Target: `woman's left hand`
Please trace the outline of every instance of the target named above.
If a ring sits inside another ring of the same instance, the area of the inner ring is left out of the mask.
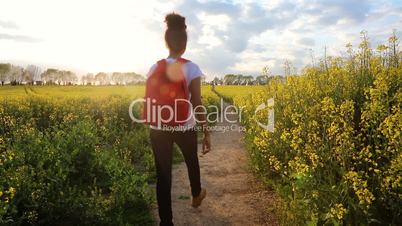
[[[207,133],[204,133],[204,136],[202,144],[202,154],[204,155],[211,151],[211,142],[210,135],[207,131]]]

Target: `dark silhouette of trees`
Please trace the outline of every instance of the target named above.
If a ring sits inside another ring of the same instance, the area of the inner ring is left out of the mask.
[[[0,63],[0,80],[2,87],[4,84],[8,79],[8,75],[11,69],[11,65],[9,64],[2,63],[1,65]]]

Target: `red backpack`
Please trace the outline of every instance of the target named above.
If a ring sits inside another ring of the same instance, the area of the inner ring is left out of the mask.
[[[157,66],[153,72],[148,78],[146,82],[145,98],[145,102],[143,114],[143,118],[146,124],[148,124],[159,127],[166,126],[176,126],[183,125],[188,120],[190,105],[188,101],[189,99],[189,92],[185,75],[181,81],[175,82],[171,81],[167,76],[166,72],[167,68],[167,61],[163,59],[157,62]],[[176,62],[182,63],[186,63],[190,61],[179,57]]]

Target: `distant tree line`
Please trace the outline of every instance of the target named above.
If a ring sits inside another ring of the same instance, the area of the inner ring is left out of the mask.
[[[24,84],[22,83],[29,84],[34,84],[34,82],[38,80],[37,77],[40,76],[41,71],[39,67],[33,65],[29,65],[25,68],[18,66],[12,65],[8,63],[0,63],[0,81],[1,85],[3,85],[8,82],[13,85]]]
[[[114,72],[109,74],[102,72],[100,72],[96,74],[89,73],[81,77],[81,84],[84,85],[93,85],[97,84],[102,85],[114,84],[117,85],[138,84],[142,83],[146,80],[143,76],[133,72]]]
[[[381,66],[386,67],[398,67],[400,62],[402,61],[402,52],[398,48],[400,42],[395,29],[392,35],[388,40],[388,44],[380,44],[375,49],[371,49],[369,43],[367,31],[362,31],[361,34],[362,42],[358,45],[359,51],[357,54],[350,43],[346,45],[347,50],[346,52],[346,56],[341,57],[327,56],[327,48],[324,48],[324,52],[323,57],[316,62],[314,54],[311,51],[311,64],[305,66],[300,72],[303,73],[312,69],[320,69],[328,72],[329,64],[335,62],[340,67],[345,65],[345,59],[349,59],[347,63],[350,71],[359,70],[360,73],[369,73],[370,67],[370,59],[374,56],[378,56],[378,58],[381,62]],[[294,67],[291,61],[287,59],[285,59],[282,65],[283,75],[273,75],[269,66],[265,66],[262,70],[261,74],[255,77],[250,75],[234,74],[227,74],[223,76],[223,78],[216,77],[209,83],[215,85],[263,85],[269,83],[270,80],[274,78],[279,78],[285,80],[286,77],[291,76],[298,75],[298,71],[296,67]]]
[[[278,77],[282,79],[287,76],[295,75],[297,74],[297,70],[292,64],[289,60],[285,60],[283,66],[284,72],[284,76],[280,75],[273,75],[269,66],[267,66],[263,67],[261,74],[257,76],[237,74],[227,74],[222,78],[215,77],[210,83],[214,85],[263,85],[267,84],[270,80],[274,78],[278,78]]]
[[[49,68],[43,71],[41,68],[35,65],[29,65],[25,68],[7,63],[0,63],[0,81],[1,85],[7,84],[16,85],[26,84],[37,85],[77,85],[123,85],[144,83],[145,79],[142,75],[132,72],[116,72],[110,73],[100,72],[96,74],[89,73],[78,77],[74,72],[66,70],[61,70],[53,68]]]
[[[79,78],[74,72],[50,68],[44,71],[40,67],[33,65],[29,65],[25,68],[7,63],[0,63],[0,80],[1,86],[8,82],[12,85],[25,84],[46,84],[69,85],[75,84],[86,85],[117,85],[140,84],[145,82],[145,77],[133,72],[114,72],[110,73],[100,72],[96,74],[89,73]],[[369,70],[369,59],[374,55],[378,55],[381,62],[382,66],[393,67],[397,66],[402,58],[402,53],[398,50],[399,40],[395,31],[388,41],[387,45],[383,44],[379,45],[374,50],[370,48],[366,31],[361,32],[362,42],[359,46],[360,52],[357,54],[353,51],[351,43],[347,45],[347,52],[345,57],[349,59],[351,70],[359,69],[360,70]],[[204,75],[202,78],[202,84],[225,85],[264,85],[274,78],[279,78],[283,80],[288,76],[293,76],[298,74],[298,70],[289,59],[285,59],[282,65],[283,71],[283,75],[273,75],[269,66],[264,67],[259,75],[255,76],[238,74],[227,74],[222,77],[215,77],[212,81],[206,82]],[[323,57],[316,62],[314,55],[311,51],[311,64],[304,67],[301,72],[315,68],[319,68],[328,71],[329,62],[338,62],[340,66],[345,63],[338,57],[327,56],[327,52],[325,48]],[[356,55],[360,56],[357,59]],[[360,71],[363,73],[367,71]]]

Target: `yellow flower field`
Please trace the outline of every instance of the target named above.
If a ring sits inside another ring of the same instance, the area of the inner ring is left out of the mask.
[[[217,86],[216,90],[228,100],[243,108],[243,123],[247,128],[246,141],[249,148],[249,157],[253,168],[262,178],[280,194],[283,204],[278,207],[283,225],[402,225],[402,63],[401,52],[397,55],[389,55],[385,60],[382,55],[377,55],[366,45],[360,45],[355,55],[348,58],[334,57],[322,61],[318,67],[306,67],[301,75],[289,76],[285,79],[273,78],[266,87],[241,86]],[[258,115],[254,113],[255,109],[270,98],[275,98],[275,129],[272,133],[258,126],[257,121],[267,120],[267,110]]]
[[[144,86],[5,86],[0,88],[0,225],[18,225],[20,221],[32,224],[51,225],[55,222],[61,225],[112,225],[118,222],[122,225],[151,225],[153,220],[150,213],[151,196],[148,184],[154,182],[154,164],[148,137],[148,128],[144,125],[133,123],[129,116],[129,108],[131,101],[144,95]],[[204,104],[218,104],[218,97],[205,86],[202,91]],[[134,114],[139,114],[138,108]]]

